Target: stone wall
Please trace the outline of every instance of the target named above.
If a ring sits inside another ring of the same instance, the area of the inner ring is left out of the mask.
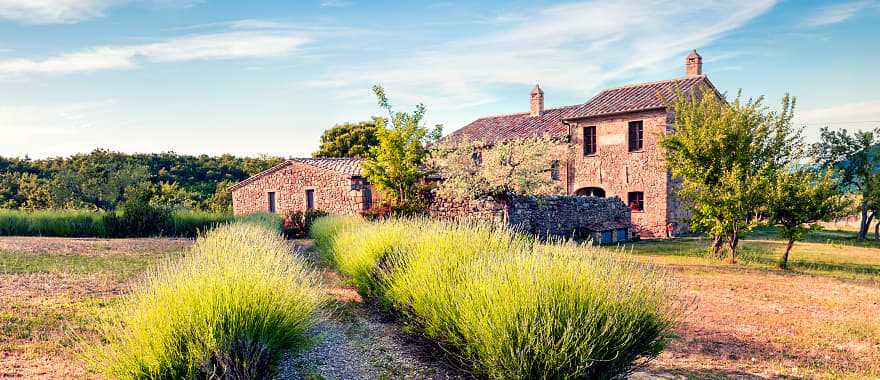
[[[580,188],[593,187],[604,189],[606,197],[618,197],[626,203],[629,192],[644,192],[644,211],[632,211],[632,224],[638,234],[645,238],[665,238],[667,225],[671,222],[670,218],[682,216],[680,209],[672,209],[680,206],[679,202],[669,199],[671,188],[669,181],[669,172],[664,159],[664,153],[658,143],[659,137],[666,133],[671,115],[664,110],[649,111],[584,119],[579,120],[571,126],[571,143],[578,147],[577,157],[569,168],[567,188],[570,194],[575,194]],[[628,148],[628,122],[643,120],[643,150],[630,152]],[[597,151],[594,155],[583,156],[583,127],[596,126]]]
[[[632,231],[631,216],[630,209],[617,197],[605,198],[556,195],[558,196],[511,196],[507,201],[497,200],[491,197],[479,200],[464,201],[436,198],[430,202],[429,212],[432,217],[443,220],[476,220],[498,224],[504,224],[517,229],[545,237],[549,236],[564,237],[590,238],[598,242],[603,241],[602,232],[612,232],[611,242],[630,240]],[[618,230],[623,230],[623,236],[618,234]]]
[[[306,190],[314,190],[314,208],[335,214],[358,214],[366,205],[375,200],[374,192],[370,191],[370,199],[366,199],[365,188],[372,190],[365,181],[336,171],[323,169],[310,165],[293,161],[273,172],[259,177],[247,184],[232,191],[234,213],[237,215],[268,211],[268,192],[274,192],[276,199],[276,212],[282,214],[290,210],[306,210]]]

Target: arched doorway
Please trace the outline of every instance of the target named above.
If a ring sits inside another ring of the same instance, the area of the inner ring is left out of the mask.
[[[575,193],[575,195],[580,196],[590,196],[604,198],[606,194],[605,193],[604,189],[597,187],[583,187],[585,188],[578,189]]]

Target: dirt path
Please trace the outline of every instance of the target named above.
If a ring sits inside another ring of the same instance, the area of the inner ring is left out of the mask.
[[[326,379],[457,379],[468,378],[464,374],[449,367],[438,348],[401,332],[402,326],[391,320],[383,319],[379,312],[364,302],[353,288],[344,284],[335,272],[327,268],[308,240],[294,241],[294,249],[323,271],[324,284],[335,299],[335,310],[329,313],[311,333],[321,340],[316,346],[299,355],[286,358],[280,368],[278,379],[305,379],[309,380]]]

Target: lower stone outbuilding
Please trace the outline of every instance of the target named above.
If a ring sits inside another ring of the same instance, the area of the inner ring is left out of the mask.
[[[249,178],[231,187],[233,210],[236,215],[264,212],[284,214],[289,211],[316,209],[335,214],[358,214],[364,210],[369,209],[374,201],[373,187],[362,177],[361,167],[362,159],[352,158],[293,158]]]

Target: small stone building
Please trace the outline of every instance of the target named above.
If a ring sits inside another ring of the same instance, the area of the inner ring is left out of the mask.
[[[537,84],[530,94],[530,112],[480,118],[449,135],[444,139],[464,139],[481,143],[490,149],[492,145],[511,139],[548,135],[558,141],[575,145],[579,151],[575,158],[567,162],[561,162],[549,169],[551,178],[560,182],[568,195],[573,195],[599,198],[617,196],[631,209],[633,227],[640,236],[646,238],[660,238],[688,232],[687,218],[689,213],[675,193],[676,179],[672,177],[664,158],[664,153],[658,142],[660,136],[672,132],[674,114],[665,101],[674,99],[678,91],[689,95],[706,87],[718,94],[708,77],[702,73],[702,58],[694,51],[685,58],[685,76],[663,81],[634,84],[603,90],[585,103],[549,109],[544,109],[544,93]]]
[[[291,210],[301,210],[316,209],[336,214],[356,214],[369,208],[374,200],[373,188],[361,175],[361,159],[351,158],[293,158],[249,178],[231,187],[234,214],[238,215],[262,212],[278,213],[282,214]]]

